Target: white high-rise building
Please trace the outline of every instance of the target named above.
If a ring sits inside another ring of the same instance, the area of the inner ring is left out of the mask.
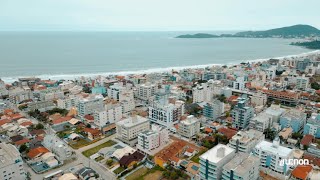
[[[245,84],[246,82],[244,77],[238,77],[237,76],[236,81],[233,82],[233,88],[239,90],[245,90]]]
[[[293,154],[293,150],[286,147],[280,145],[280,141],[279,137],[276,137],[272,144],[271,143],[266,141],[262,141],[256,145],[253,154],[259,158],[261,163],[261,167],[266,168],[264,169],[269,169],[278,173],[282,174],[286,172],[290,169],[290,168],[291,167],[282,165],[280,161],[283,160],[293,159],[294,158]]]
[[[120,104],[114,105],[109,104],[107,105],[106,105],[104,110],[99,111],[95,111],[94,114],[94,123],[100,127],[104,127],[106,125],[110,123],[114,123],[120,120],[121,120],[123,114],[122,111],[122,107]]]
[[[149,108],[149,117],[150,121],[161,125],[166,127],[171,128],[176,124],[178,123],[181,117],[184,113],[184,102],[182,101],[175,101],[175,104],[169,103],[167,99],[161,99],[158,101],[154,101]]]
[[[180,123],[178,125],[178,131],[177,129],[178,134],[179,134],[184,137],[189,138],[195,137],[200,131],[200,121],[192,115],[189,115],[186,120],[180,121]]]
[[[142,132],[138,135],[138,142],[137,146],[138,150],[150,155],[153,155],[168,144],[169,142],[169,134],[168,130],[164,127],[155,125],[151,125],[151,130],[149,130]]]
[[[24,180],[26,179],[26,175],[25,171],[23,167],[23,161],[19,152],[16,147],[10,144],[2,143],[0,143],[0,179],[3,180]]]
[[[259,170],[260,162],[259,158],[252,155],[250,155],[246,153],[237,153],[235,157],[229,162],[225,165],[223,167],[223,171],[222,180],[228,180],[232,179],[237,180],[258,180],[259,176]]]
[[[236,154],[234,149],[222,144],[217,145],[200,156],[200,176],[201,180],[212,180],[221,179],[222,177],[223,166],[228,163],[232,159],[233,159]]]
[[[193,102],[195,103],[206,102],[210,102],[212,100],[213,96],[213,91],[214,93],[213,87],[208,85],[208,83],[202,83],[201,85],[199,84],[195,87],[192,89],[193,97]]]
[[[48,134],[44,137],[43,144],[44,146],[57,156],[57,157],[60,161],[64,161],[72,158],[72,154],[73,152],[71,148],[63,141],[54,134]]]
[[[85,98],[81,98],[79,101],[77,106],[78,110],[78,114],[81,118],[82,117],[88,114],[92,114],[96,111],[102,110],[104,109],[104,105],[103,96],[101,95],[91,95]]]
[[[150,97],[154,96],[154,95],[156,92],[157,86],[155,84],[147,83],[145,84],[141,84],[143,85],[138,86],[138,98],[145,101],[148,101]]]
[[[138,142],[138,136],[140,133],[150,129],[150,124],[149,120],[143,117],[135,115],[132,115],[126,119],[116,122],[116,124],[117,138],[126,143],[132,146]]]
[[[4,81],[3,82],[0,78],[0,97],[3,96],[10,94],[9,93],[7,89],[6,88]]]
[[[118,101],[120,102],[122,106],[123,114],[128,114],[129,112],[135,108],[134,93],[132,89],[131,90],[132,85],[130,84],[125,85],[125,86],[121,83],[117,83],[109,87],[107,90],[108,94],[108,97]]]
[[[72,107],[76,107],[78,104],[79,98],[75,96],[71,96],[63,99],[58,99],[57,102],[57,106],[58,108],[70,110]]]
[[[228,146],[234,149],[240,151],[238,152],[250,153],[258,143],[264,140],[264,136],[263,132],[258,131],[253,129],[251,129],[247,131],[240,131],[229,140],[229,142]]]

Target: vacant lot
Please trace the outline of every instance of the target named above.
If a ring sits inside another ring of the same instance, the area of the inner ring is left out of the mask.
[[[148,173],[148,169],[145,167],[143,167],[139,169],[131,174],[124,179],[129,180],[134,180],[143,179],[142,177],[146,174]]]
[[[85,156],[88,157],[89,157],[94,154],[96,153],[101,149],[105,147],[109,147],[117,143],[111,140],[110,140],[106,142],[97,146],[87,150],[81,153]]]
[[[147,175],[142,179],[146,180],[159,180],[161,177],[163,172],[161,171],[156,171]]]

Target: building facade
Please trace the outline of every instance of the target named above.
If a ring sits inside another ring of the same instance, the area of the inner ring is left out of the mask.
[[[192,115],[189,115],[186,120],[180,121],[180,123],[178,125],[178,131],[177,129],[178,134],[184,137],[189,138],[195,137],[200,131],[200,121]]]
[[[126,143],[132,146],[138,142],[138,135],[142,132],[146,131],[150,129],[150,124],[149,120],[143,117],[135,115],[132,115],[126,119],[116,122],[116,126],[117,138],[125,143]]]
[[[4,143],[0,143],[0,179],[3,180],[22,180],[26,179],[26,175],[25,171],[23,167],[23,161],[19,152],[13,145]]]
[[[247,99],[243,98],[238,98],[238,103],[234,108],[231,113],[233,120],[233,127],[241,129],[248,127],[251,119],[254,115],[254,109],[251,107],[246,105],[247,101]]]

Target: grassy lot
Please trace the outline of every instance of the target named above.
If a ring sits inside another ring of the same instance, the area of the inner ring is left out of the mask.
[[[141,177],[143,180],[143,176],[147,174],[148,173],[148,169],[145,167],[143,167],[139,169],[131,174],[124,179],[129,180],[140,180]]]
[[[106,142],[97,146],[87,150],[81,153],[85,156],[88,157],[89,157],[94,154],[96,153],[101,149],[105,147],[109,147],[117,143],[111,140],[110,140]]]
[[[150,173],[143,177],[143,180],[157,180],[161,178],[162,177],[162,173],[164,172],[158,170],[152,173]]]
[[[90,142],[86,140],[81,138],[82,139],[80,139],[74,143],[73,142],[68,144],[74,149],[78,149],[82,147],[86,146],[92,143],[93,142]]]
[[[113,171],[115,174],[118,174],[125,170],[124,168],[120,166],[121,167],[119,167]]]
[[[200,159],[200,156],[206,152],[207,151],[203,150],[201,151],[197,154],[191,158],[191,162],[192,161],[196,163],[199,163]]]
[[[99,162],[100,161],[104,159],[104,157],[100,156],[96,158],[95,157],[95,161]]]

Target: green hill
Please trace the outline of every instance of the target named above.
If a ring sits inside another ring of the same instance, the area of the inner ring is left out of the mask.
[[[301,46],[309,49],[320,49],[320,41],[318,40],[313,41],[299,42],[291,43],[291,45]]]
[[[237,33],[233,36],[238,37],[257,37],[261,38],[272,37],[281,37],[285,38],[300,37],[319,36],[320,36],[320,30],[312,26],[308,25],[293,25],[295,26],[291,26],[273,29],[268,30],[264,31],[246,31]]]

